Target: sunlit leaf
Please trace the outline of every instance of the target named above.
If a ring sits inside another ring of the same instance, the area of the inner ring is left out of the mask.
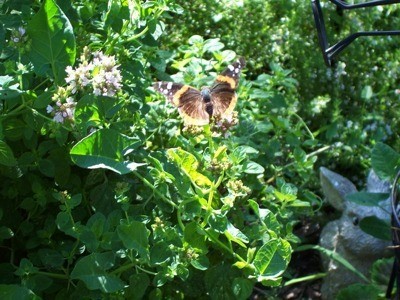
[[[30,57],[35,69],[36,73],[42,76],[52,76],[58,84],[62,83],[66,74],[65,69],[68,65],[73,65],[75,59],[76,51],[75,38],[72,26],[69,20],[54,0],[45,0],[42,5],[38,13],[32,18],[27,27],[30,36],[32,40]]]
[[[288,264],[290,260],[292,250],[290,244],[286,240],[280,239],[272,239],[266,243],[258,250],[254,259],[253,263],[259,273],[263,277],[277,277],[282,275]]]
[[[138,163],[127,160],[125,160],[124,155],[128,150],[138,144],[138,140],[131,138],[111,129],[102,129],[94,132],[77,143],[70,151],[71,157],[74,163],[83,168],[93,169],[102,168],[111,170],[119,174],[125,174],[134,170],[138,167],[144,165],[144,163]]]
[[[244,234],[237,228],[232,225],[232,224],[228,222],[227,228],[224,233],[225,233],[225,236],[230,240],[236,243],[245,248],[246,248],[245,242],[246,243],[250,242],[249,241],[248,237]]]
[[[149,245],[148,238],[150,234],[149,230],[146,227],[143,223],[136,221],[132,221],[128,224],[122,224],[117,227],[118,236],[119,236],[122,242],[127,249],[133,249],[137,251],[142,258],[148,258],[148,249]]]
[[[181,168],[190,179],[198,185],[202,187],[206,186],[207,188],[213,184],[209,178],[197,171],[199,164],[195,156],[194,155],[179,148],[174,148],[172,149],[168,149],[167,152],[168,156]]]

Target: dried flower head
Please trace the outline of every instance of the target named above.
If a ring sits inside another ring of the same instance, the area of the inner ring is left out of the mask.
[[[251,191],[249,187],[245,186],[241,180],[231,180],[229,181],[228,181],[227,185],[226,185],[231,195],[238,196],[245,196],[249,194],[250,194]]]
[[[183,132],[188,134],[190,135],[197,136],[204,133],[204,129],[203,126],[191,125],[185,125],[182,130]]]
[[[235,111],[230,115],[226,117],[216,116],[212,117],[211,127],[214,134],[218,135],[222,135],[226,138],[229,137],[231,128],[237,125],[238,123],[238,115],[236,111]]]
[[[232,162],[231,162],[227,159],[222,159],[222,160],[215,158],[213,158],[210,164],[210,165],[209,169],[214,173],[218,174],[231,168],[232,166]]]

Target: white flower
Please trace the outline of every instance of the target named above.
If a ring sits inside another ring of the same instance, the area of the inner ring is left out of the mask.
[[[66,79],[69,89],[73,94],[80,90],[82,90],[86,87],[92,87],[94,95],[98,96],[102,95],[111,97],[121,90],[122,84],[121,85],[122,78],[114,56],[108,56],[100,52],[96,52],[92,62],[83,61],[75,70],[70,65],[66,69],[67,76]]]
[[[18,30],[18,31],[20,35],[21,36],[25,35],[26,31],[23,27],[19,27]]]
[[[48,105],[46,109],[48,113],[53,115],[53,120],[56,122],[60,123],[64,123],[65,120],[73,121],[76,103],[72,97],[68,97],[65,101],[65,103],[62,103],[59,99],[55,104],[55,106],[52,106]]]
[[[61,112],[56,112],[53,118],[54,121],[59,123],[63,123],[64,121],[64,117],[63,117]]]

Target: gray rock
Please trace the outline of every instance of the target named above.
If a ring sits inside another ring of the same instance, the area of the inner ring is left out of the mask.
[[[365,217],[370,216],[375,216],[386,221],[390,222],[390,199],[379,202],[379,206],[363,206],[345,200],[346,195],[357,191],[356,187],[351,181],[344,177],[321,166],[320,171],[320,180],[326,200],[336,209],[342,212],[340,219],[329,222],[322,230],[319,243],[323,247],[335,251],[351,263],[354,267],[368,278],[370,269],[373,263],[378,259],[392,254],[392,251],[387,247],[391,245],[391,242],[378,239],[362,231],[358,225],[359,221]],[[334,299],[339,290],[351,284],[359,282],[364,283],[361,278],[336,261],[322,254],[323,265],[327,275],[324,279],[321,289],[322,299]],[[371,171],[367,180],[367,191],[375,193],[390,193],[390,184],[379,179],[375,173]]]

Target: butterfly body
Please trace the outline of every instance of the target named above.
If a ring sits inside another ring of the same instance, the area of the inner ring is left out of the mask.
[[[175,106],[176,106],[186,125],[207,125],[210,121],[211,117],[216,116],[224,118],[232,114],[237,101],[236,90],[240,75],[241,70],[245,65],[245,59],[241,58],[231,65],[219,75],[217,77],[214,83],[211,87],[203,87],[200,91],[188,85],[170,82],[156,82],[153,86],[155,90],[162,94]]]

